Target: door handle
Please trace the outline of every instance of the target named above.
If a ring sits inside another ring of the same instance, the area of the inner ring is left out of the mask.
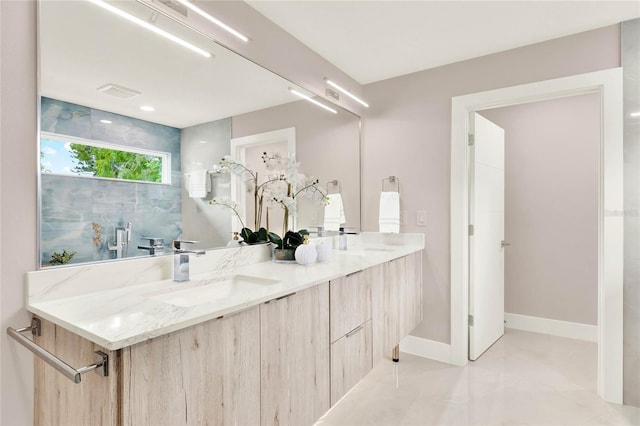
[[[501,243],[501,247],[504,248],[511,245],[511,243],[509,243],[504,240],[502,240]]]

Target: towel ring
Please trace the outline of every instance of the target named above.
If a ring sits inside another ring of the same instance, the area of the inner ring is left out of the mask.
[[[396,184],[398,194],[399,192],[400,194],[400,185],[399,178],[395,176],[390,176],[388,177],[383,179],[382,182],[382,190],[384,193],[385,189],[385,182],[388,181],[391,185]]]
[[[339,181],[336,179],[327,182],[327,194],[331,193],[330,192],[330,187],[333,186],[338,188],[337,193],[341,193],[341,187]]]

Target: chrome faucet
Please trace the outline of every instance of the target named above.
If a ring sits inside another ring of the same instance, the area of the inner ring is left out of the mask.
[[[116,252],[116,258],[126,258],[128,254],[128,247],[131,241],[132,227],[131,222],[128,222],[126,227],[115,227],[115,241],[113,245],[111,244],[108,245],[108,250]]]
[[[155,237],[140,237],[143,239],[149,241],[149,245],[146,246],[138,245],[138,249],[144,250],[148,250],[150,255],[153,256],[164,252],[164,239]]]
[[[174,240],[172,243],[172,247],[174,252],[174,264],[173,273],[175,282],[182,282],[189,281],[189,256],[193,254],[197,256],[203,255],[207,252],[203,250],[196,250],[198,251],[184,249],[183,244],[194,244],[199,241]]]

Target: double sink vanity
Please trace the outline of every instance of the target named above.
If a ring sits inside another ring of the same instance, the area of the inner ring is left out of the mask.
[[[349,250],[334,250],[332,261],[307,266],[273,263],[269,244],[211,251],[191,260],[191,280],[180,284],[172,281],[172,256],[143,258],[124,262],[110,262],[31,272],[27,274],[28,310],[41,320],[41,335],[33,337],[38,345],[74,367],[94,363],[94,352],[99,351],[108,356],[107,376],[91,372],[83,374],[81,383],[74,383],[37,357],[35,364],[35,424],[168,424],[197,424],[296,425],[313,424],[384,357],[390,357],[393,349],[422,319],[422,264],[423,234],[389,234],[367,233],[349,236]]]
[[[245,198],[244,187],[215,167],[223,156],[261,162],[264,146],[271,150],[275,140],[285,145],[277,151],[302,163],[304,174],[341,196],[346,217],[339,221],[361,229],[360,162],[361,120],[350,101],[333,103],[330,114],[295,95],[296,91],[315,98],[317,94],[256,64],[263,54],[242,57],[270,44],[256,28],[252,30],[253,47],[246,48],[231,41],[219,45],[220,31],[191,9],[176,7],[177,2],[155,1],[38,1],[39,101],[39,271],[26,273],[26,309],[34,315],[32,326],[7,332],[35,354],[35,423],[63,425],[185,425],[189,424],[312,425],[384,357],[397,356],[398,342],[422,321],[422,255],[424,234],[348,234],[348,250],[334,250],[332,261],[305,266],[273,263],[270,244],[208,250],[189,261],[190,281],[173,282],[174,256],[154,256],[157,240],[200,240],[200,248],[225,247],[234,225],[231,210],[210,201],[232,197],[244,212],[257,206]],[[155,155],[162,163],[162,178],[149,182],[104,175],[55,168],[47,155],[65,151],[45,148],[57,142],[59,146],[99,147],[120,152]],[[300,61],[309,60],[303,80],[317,89],[327,85],[316,64],[325,65],[303,47],[286,53]],[[247,18],[249,31],[257,14],[243,2],[199,2],[215,16],[220,11]],[[211,55],[206,59],[134,25],[137,20],[182,37]],[[303,229],[322,223],[322,208],[301,200],[291,222]],[[205,192],[186,190],[192,176],[205,174]],[[335,68],[331,76],[342,84],[350,83],[346,75]],[[109,61],[94,60],[96,51],[109,52]],[[280,29],[265,18],[257,28]],[[139,97],[123,103],[122,91]],[[49,268],[62,257],[69,265]],[[156,112],[139,109],[148,102]],[[319,96],[321,104],[337,100]],[[22,334],[32,330],[33,341]]]

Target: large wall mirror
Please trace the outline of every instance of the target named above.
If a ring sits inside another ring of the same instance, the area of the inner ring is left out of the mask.
[[[325,101],[336,113],[327,111],[295,96],[290,89],[312,94],[219,45],[166,14],[134,0],[112,2],[92,1],[44,1],[39,2],[40,129],[39,240],[41,267],[121,259],[170,253],[170,242],[176,239],[197,240],[201,249],[227,246],[237,228],[237,217],[230,207],[209,202],[213,200],[233,200],[242,219],[253,225],[251,186],[244,185],[247,176],[234,176],[219,167],[221,158],[229,154],[251,168],[260,168],[264,153],[288,157],[293,145],[299,173],[318,179],[317,187],[328,193],[341,193],[346,226],[360,229],[360,117]],[[310,199],[299,202],[294,226],[299,229],[323,224],[327,207]],[[181,39],[182,45],[141,26],[140,22]],[[282,213],[277,204],[265,206],[274,224]],[[239,179],[243,191],[232,190],[232,179]],[[269,171],[259,172],[260,181],[269,177]]]

